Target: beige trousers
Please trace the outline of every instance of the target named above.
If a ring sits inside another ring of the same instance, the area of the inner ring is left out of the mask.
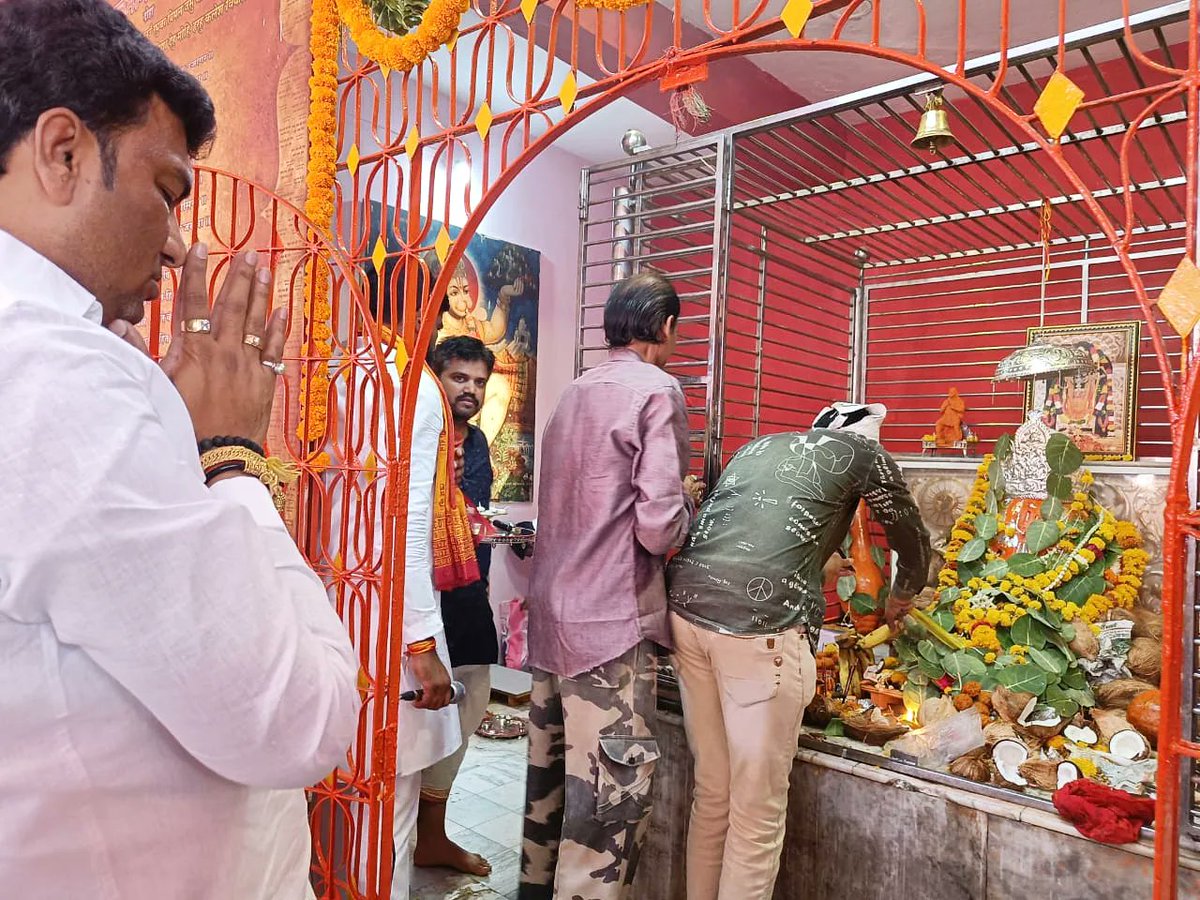
[[[455,667],[451,670],[452,679],[462,682],[467,692],[458,705],[462,736],[462,744],[454,753],[425,769],[421,774],[421,799],[436,802],[445,802],[449,797],[453,783],[460,769],[469,745],[469,740],[481,724],[491,696],[490,665],[467,665]]]
[[[806,636],[798,629],[771,636],[747,638],[725,635],[696,626],[672,613],[671,622],[675,645],[673,662],[679,682],[687,737],[694,760],[695,783],[687,843],[687,900],[770,900],[777,877],[784,837],[789,781],[804,711],[816,692],[816,665]]]

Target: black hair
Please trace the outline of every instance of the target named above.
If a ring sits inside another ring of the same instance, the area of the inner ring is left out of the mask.
[[[635,341],[659,344],[661,332],[669,317],[679,318],[680,300],[671,282],[658,273],[642,272],[625,279],[614,287],[605,305],[603,319],[606,341],[613,348],[625,347]]]
[[[96,136],[101,152],[104,183],[110,190],[115,184],[116,153],[113,141],[122,131],[145,121],[152,99],[157,95],[183,124],[190,155],[198,156],[216,134],[213,102],[198,80],[176,65],[123,15],[104,0],[0,0],[0,176],[6,174],[6,163],[14,146],[33,130],[39,117],[49,109],[64,108],[72,110]]]
[[[483,362],[490,377],[494,369],[496,355],[477,338],[463,335],[448,338],[436,346],[430,360],[434,372],[440,375],[449,363],[455,360],[467,362]]]

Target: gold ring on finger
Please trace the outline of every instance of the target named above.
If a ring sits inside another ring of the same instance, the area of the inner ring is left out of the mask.
[[[212,328],[211,320],[207,318],[191,318],[183,321],[182,326],[182,331],[191,334],[206,334],[211,332]]]
[[[280,376],[284,375],[286,371],[286,365],[281,361],[272,361],[264,359],[265,360],[261,360],[261,365],[273,371],[275,375]]]
[[[261,336],[250,333],[246,333],[243,338],[243,343],[246,345],[261,351],[264,346],[264,342]]]

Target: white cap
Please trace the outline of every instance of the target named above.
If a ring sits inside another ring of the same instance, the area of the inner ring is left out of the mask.
[[[821,411],[813,421],[813,428],[852,432],[863,436],[873,441],[879,442],[880,428],[888,409],[882,404],[861,404],[845,402],[836,402]]]

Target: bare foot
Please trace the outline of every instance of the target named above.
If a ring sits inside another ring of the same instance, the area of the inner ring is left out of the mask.
[[[421,868],[440,867],[449,868],[472,876],[487,877],[492,873],[491,865],[484,857],[466,850],[447,838],[437,842],[418,842],[414,852],[414,865]]]

